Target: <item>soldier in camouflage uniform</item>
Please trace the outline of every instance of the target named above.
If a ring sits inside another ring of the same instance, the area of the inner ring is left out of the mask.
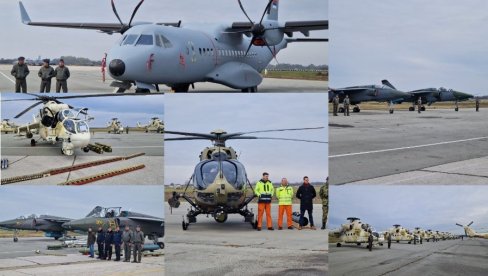
[[[320,229],[324,230],[326,227],[327,220],[328,214],[328,187],[329,185],[328,180],[328,176],[327,179],[324,185],[320,188],[319,195],[322,201],[323,209],[322,224],[322,228]]]
[[[338,116],[338,111],[339,103],[340,99],[339,101],[339,97],[337,94],[333,99],[333,116]]]
[[[43,92],[49,93],[51,88],[51,79],[55,76],[55,72],[53,68],[49,64],[50,60],[48,59],[44,59],[43,62],[44,62],[43,66],[39,69],[38,76],[41,78],[40,93],[45,93]]]
[[[27,86],[26,79],[28,75],[30,72],[28,68],[27,64],[25,64],[25,58],[21,56],[21,57],[18,58],[18,63],[16,63],[13,67],[11,71],[11,75],[15,77],[16,81],[15,82],[15,92],[17,93],[21,92],[26,93],[27,91]]]
[[[62,87],[62,89],[64,93],[68,92],[67,81],[67,80],[70,76],[70,72],[68,68],[64,65],[64,60],[60,58],[59,65],[55,70],[56,84],[56,92],[59,93]]]

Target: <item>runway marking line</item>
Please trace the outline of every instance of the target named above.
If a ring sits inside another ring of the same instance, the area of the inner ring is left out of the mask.
[[[15,84],[15,81],[8,76],[2,72],[0,70],[0,74],[1,74],[7,79],[13,83]]]
[[[408,149],[422,148],[425,147],[433,146],[450,144],[463,142],[479,140],[486,139],[488,138],[488,136],[483,136],[485,137],[478,137],[465,139],[449,141],[435,143],[420,145],[412,146],[408,146],[396,148],[379,150],[369,151],[359,152],[355,153],[351,153],[334,155],[329,155],[329,158],[347,157],[350,156],[363,155],[367,154],[378,153],[396,151]]]

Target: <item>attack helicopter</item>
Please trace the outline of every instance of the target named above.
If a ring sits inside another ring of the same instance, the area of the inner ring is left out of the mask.
[[[244,165],[238,159],[238,155],[232,147],[226,146],[226,140],[263,139],[318,143],[326,143],[328,142],[297,139],[264,137],[249,136],[248,134],[306,130],[323,129],[323,127],[310,128],[280,129],[230,133],[220,129],[215,130],[210,133],[199,133],[172,131],[165,131],[165,135],[170,134],[184,136],[186,137],[165,138],[166,141],[210,140],[214,144],[210,147],[204,148],[200,154],[200,161],[195,167],[194,172],[187,184],[183,193],[179,194],[174,191],[172,196],[168,201],[171,208],[178,208],[180,204],[179,199],[182,198],[192,205],[186,216],[183,218],[182,225],[183,230],[187,230],[190,223],[196,223],[198,215],[203,214],[211,215],[217,223],[224,223],[227,219],[229,214],[239,214],[244,217],[244,221],[250,223],[255,229],[256,225],[253,212],[248,209],[248,204],[255,198],[253,187],[248,179]],[[191,183],[193,186],[193,199],[187,193],[188,188]],[[252,194],[247,194],[252,190]]]
[[[152,117],[147,125],[141,125],[138,121],[137,123],[137,127],[145,130],[146,133],[151,132],[155,132],[159,133],[164,131],[164,124],[162,120],[157,117]]]
[[[392,241],[396,241],[398,243],[402,242],[400,241],[405,241],[409,243],[407,244],[411,244],[414,239],[414,235],[412,235],[410,231],[407,229],[398,224],[396,224],[392,226],[394,227],[388,230],[392,237]]]
[[[7,134],[10,132],[15,133],[17,129],[17,125],[15,123],[11,123],[9,119],[3,119],[0,126],[0,132],[5,132],[3,133]]]
[[[336,242],[337,247],[341,247],[343,243],[344,244],[356,244],[359,246],[364,243],[367,243],[367,248],[372,248],[376,244],[383,246],[384,240],[384,236],[376,231],[368,224],[361,222],[360,218],[354,217],[350,217],[346,219],[350,222],[343,224],[338,230],[329,231],[329,240]],[[369,239],[370,235],[374,236],[372,240]]]
[[[24,134],[26,138],[31,139],[30,145],[35,147],[39,139],[54,144],[61,144],[61,151],[63,155],[71,156],[75,153],[75,149],[81,149],[85,152],[89,152],[94,146],[90,144],[90,130],[88,122],[95,118],[88,116],[88,108],[76,108],[60,101],[60,99],[66,99],[96,97],[127,96],[143,96],[152,94],[104,94],[84,95],[50,96],[41,95],[26,93],[33,98],[7,99],[1,101],[3,102],[36,101],[34,104],[28,107],[13,118],[19,118],[37,106],[42,105],[35,117],[32,123],[17,128],[17,134]],[[101,154],[106,147],[103,144],[102,150],[96,152]],[[38,134],[39,138],[37,140],[33,138],[34,134]]]
[[[105,232],[109,226],[113,229],[118,226],[122,229],[126,226],[130,226],[131,230],[135,230],[137,225],[139,225],[144,233],[151,240],[162,249],[164,249],[164,243],[157,239],[164,237],[164,220],[161,218],[148,215],[131,211],[124,210],[120,207],[108,207],[96,206],[85,218],[73,220],[66,222],[61,226],[65,229],[86,232],[91,227],[95,232],[98,227],[102,227]]]
[[[15,219],[0,222],[0,228],[13,229],[14,231],[13,241],[15,242],[19,241],[17,235],[19,230],[44,231],[46,237],[51,237],[57,240],[61,237],[63,237],[66,231],[62,226],[62,224],[71,220],[72,219],[67,218],[48,215],[31,215],[26,217],[22,216]]]
[[[488,239],[488,234],[487,232],[483,233],[478,233],[470,227],[473,223],[473,221],[470,222],[470,223],[466,225],[461,225],[463,224],[456,223],[457,226],[463,227],[464,230],[467,237],[474,238],[472,237],[479,238]]]
[[[118,118],[112,118],[110,122],[107,123],[108,133],[120,134],[123,133],[124,129],[122,125],[122,124]]]
[[[422,243],[425,239],[428,243],[431,238],[431,235],[425,230],[419,227],[415,227],[414,231],[413,232],[414,237],[422,244]]]

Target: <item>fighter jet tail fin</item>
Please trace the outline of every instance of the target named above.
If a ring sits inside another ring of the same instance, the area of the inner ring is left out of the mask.
[[[273,0],[270,6],[270,7],[267,12],[267,18],[268,20],[272,20],[277,21],[278,19],[279,4],[279,0]]]
[[[382,84],[396,90],[396,89],[389,81],[385,79],[386,80],[382,80]]]
[[[28,24],[32,21],[31,20],[28,14],[21,1],[19,1],[19,5],[21,14],[21,19],[23,24]]]

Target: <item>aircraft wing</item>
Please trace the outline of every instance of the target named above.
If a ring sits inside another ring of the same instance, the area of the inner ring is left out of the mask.
[[[39,129],[38,128],[40,127],[40,123],[38,122],[34,122],[36,123],[32,123],[24,126],[21,126],[17,128],[17,132],[27,132],[27,130]]]
[[[315,20],[311,21],[289,21],[285,22],[284,26],[277,28],[284,32],[287,36],[292,37],[294,32],[300,32],[304,35],[308,37],[310,31],[317,30],[328,30],[328,20]],[[252,28],[252,24],[249,22],[233,22],[231,27],[226,29],[227,32],[232,32],[249,30]]]
[[[73,219],[58,217],[42,217],[42,219],[53,222],[62,223],[71,221]]]
[[[339,93],[348,94],[354,94],[363,92],[367,92],[371,90],[364,88],[344,88],[342,89],[330,89],[329,92]]]

